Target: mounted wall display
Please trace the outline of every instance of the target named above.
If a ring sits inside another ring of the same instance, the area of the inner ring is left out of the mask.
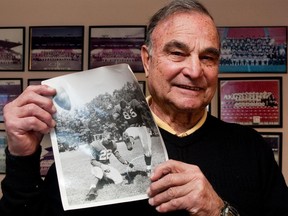
[[[144,43],[146,34],[146,26],[144,25],[133,26],[125,25],[119,26],[89,26],[89,60],[88,67],[89,69],[96,68],[102,66],[112,65],[116,64],[125,63],[129,64],[133,72],[142,72],[144,71],[141,59],[141,47]]]
[[[83,55],[84,33],[84,26],[31,26],[29,29],[29,71],[79,71],[83,70]]]
[[[6,173],[6,162],[5,149],[7,146],[7,139],[6,132],[4,130],[0,130],[0,173],[2,174]]]
[[[218,89],[218,115],[223,121],[237,123],[254,127],[282,127],[282,77],[250,77],[248,78],[219,78]]]
[[[24,56],[25,44],[25,27],[0,27],[0,71],[24,71]]]
[[[270,27],[218,27],[220,35],[221,43],[220,73],[287,73],[287,26],[272,26]]]
[[[46,79],[39,79],[35,78],[35,80],[33,77],[32,79],[28,79],[27,82],[27,86],[32,85],[41,85],[41,82]]]
[[[270,145],[274,154],[275,159],[279,166],[281,170],[282,168],[282,133],[280,132],[260,132],[260,133],[268,144]]]
[[[3,108],[6,104],[10,102],[16,98],[22,93],[23,89],[23,79],[21,78],[17,79],[9,78],[3,79],[5,78],[1,79],[0,80],[0,123],[3,122]]]

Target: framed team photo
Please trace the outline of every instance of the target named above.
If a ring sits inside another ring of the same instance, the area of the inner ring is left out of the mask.
[[[220,35],[221,43],[220,73],[287,73],[287,26],[271,26],[269,27],[218,27]]]
[[[4,130],[0,130],[0,173],[2,174],[6,173],[6,166],[5,162],[6,158],[5,153],[5,148],[7,147],[7,143],[6,132]]]
[[[11,78],[7,78],[3,79],[0,79],[0,122],[3,122],[3,108],[6,104],[10,102],[16,98],[22,93],[23,89],[23,79],[21,78],[17,79]]]
[[[144,44],[146,31],[146,26],[144,25],[130,26],[132,25],[123,25],[119,26],[89,26],[89,60],[88,67],[89,69],[96,68],[102,66],[112,65],[116,64],[125,63],[129,64],[133,72],[142,72],[144,71],[141,59],[141,46]]]
[[[219,78],[218,89],[218,117],[224,121],[229,122],[237,123],[254,127],[282,127],[282,77],[251,77],[247,78]]]
[[[276,162],[277,162],[281,170],[282,166],[282,133],[280,132],[260,132],[260,133],[268,144],[270,144],[271,147],[273,151]]]
[[[42,78],[44,79],[32,78],[31,78],[27,80],[27,86],[32,85],[41,85],[41,82],[46,79]]]
[[[24,61],[25,37],[25,27],[0,27],[0,71],[24,71]]]
[[[29,29],[29,71],[79,71],[83,70],[83,55],[84,33],[84,26],[31,26]]]

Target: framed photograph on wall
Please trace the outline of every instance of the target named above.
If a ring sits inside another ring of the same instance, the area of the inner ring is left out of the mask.
[[[13,100],[21,94],[23,90],[23,79],[21,78],[17,79],[11,78],[2,78],[4,79],[0,79],[0,123],[3,122],[3,107],[8,103]]]
[[[46,176],[48,171],[50,167],[54,162],[55,161],[54,158],[53,150],[51,141],[50,134],[45,134],[40,144],[42,146],[42,150],[40,158],[40,173],[42,177]]]
[[[246,78],[219,78],[218,89],[218,117],[227,122],[237,123],[254,127],[282,127],[282,77],[248,77]]]
[[[6,173],[6,164],[5,162],[6,158],[5,153],[5,149],[7,145],[7,143],[6,132],[4,130],[0,130],[0,172],[1,174]]]
[[[31,26],[29,29],[29,71],[79,71],[83,70],[83,55],[84,33],[84,26]]]
[[[280,132],[260,132],[260,133],[268,144],[270,144],[271,147],[273,151],[276,162],[277,162],[281,170],[282,166],[282,133]]]
[[[209,103],[206,107],[206,108],[209,114],[210,112],[211,114],[211,103]]]
[[[139,84],[145,96],[146,96],[146,81],[138,81]]]
[[[220,73],[287,73],[287,26],[271,26],[269,27],[218,27],[220,35],[221,43]]]
[[[41,83],[44,79],[45,81],[45,78],[41,79],[34,78],[36,79],[32,78],[30,79],[28,79],[27,82],[27,86],[32,85],[41,85]]]
[[[125,25],[119,26],[89,26],[89,45],[88,68],[90,69],[98,67],[116,64],[125,63],[129,64],[133,72],[142,72],[144,71],[141,59],[141,47],[144,43],[146,35],[146,26],[144,25],[133,26]]]
[[[24,62],[25,51],[24,53],[25,47],[25,27],[0,27],[0,71],[24,71]]]

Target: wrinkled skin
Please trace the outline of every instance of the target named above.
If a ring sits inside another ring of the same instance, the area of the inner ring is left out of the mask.
[[[56,90],[51,88],[47,86],[41,85],[37,86],[31,85],[26,88],[20,96],[11,102],[6,105],[3,109],[3,114],[5,125],[6,130],[8,137],[8,148],[11,154],[19,156],[24,156],[33,154],[37,150],[42,139],[44,134],[50,133],[49,132],[56,124],[52,117],[52,115],[57,111],[53,104],[51,97],[56,94]]]

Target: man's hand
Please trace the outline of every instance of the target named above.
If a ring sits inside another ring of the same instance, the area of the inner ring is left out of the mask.
[[[151,184],[147,191],[149,198],[149,204],[156,207],[156,211],[163,213],[178,210],[187,210],[192,215],[202,216],[206,215],[215,216],[219,216],[223,203],[222,199],[219,197],[198,166],[172,160],[168,160],[155,168],[150,178],[152,183]]]
[[[55,127],[56,123],[51,116],[57,111],[53,104],[51,97],[56,94],[56,90],[49,87],[45,85],[30,85],[23,91],[24,92],[11,102],[5,105],[3,109],[3,115],[8,141],[8,148],[11,154],[19,156],[31,155],[37,150],[40,143],[44,135],[50,132],[51,128]]]

